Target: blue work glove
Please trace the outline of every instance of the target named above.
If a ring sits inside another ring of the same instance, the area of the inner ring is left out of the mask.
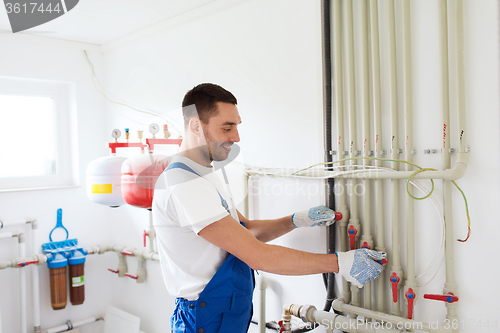
[[[365,249],[360,249],[337,253],[338,261],[339,273],[348,281],[360,288],[369,281],[378,277],[383,269],[382,265],[381,265],[375,261],[381,260],[386,258],[386,253]]]
[[[334,211],[323,205],[321,206],[313,207],[307,211],[299,212],[292,215],[292,222],[297,228],[302,227],[306,227],[321,226],[325,225],[328,226],[334,223],[334,221],[342,218],[341,214]]]

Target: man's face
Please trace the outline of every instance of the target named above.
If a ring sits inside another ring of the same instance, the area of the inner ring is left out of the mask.
[[[218,115],[209,118],[208,124],[202,124],[203,131],[208,148],[208,152],[210,161],[223,161],[227,159],[233,143],[240,141],[239,135],[237,127],[241,122],[237,106],[229,103],[218,102],[217,105],[218,111]]]

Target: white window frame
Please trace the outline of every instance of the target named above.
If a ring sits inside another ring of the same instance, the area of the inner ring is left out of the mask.
[[[73,187],[80,186],[78,176],[78,163],[76,114],[75,91],[73,83],[30,79],[25,79],[5,77],[0,77],[0,95],[32,96],[47,97],[52,98],[54,102],[54,117],[56,173],[49,175],[33,176],[3,177],[0,174],[0,192],[47,189]],[[14,137],[13,141],[6,144],[16,145]],[[10,161],[1,161],[1,163],[7,163]]]

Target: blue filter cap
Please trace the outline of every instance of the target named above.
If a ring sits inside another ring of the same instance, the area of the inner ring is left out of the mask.
[[[56,255],[48,255],[50,256],[47,260],[48,269],[49,268],[55,268],[66,267],[68,263],[68,261],[62,254],[58,253],[54,254]]]
[[[82,249],[81,250],[77,250],[71,251],[71,253],[68,259],[69,265],[76,265],[85,263],[86,259],[86,255],[85,257],[86,251]]]

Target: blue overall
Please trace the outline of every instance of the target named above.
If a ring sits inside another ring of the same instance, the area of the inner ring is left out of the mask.
[[[195,301],[191,301],[181,298],[176,298],[176,306],[171,319],[171,328],[173,333],[230,333],[242,333],[247,332],[253,312],[252,299],[255,282],[252,269],[245,263],[230,253],[215,274]],[[201,176],[184,163],[174,162],[167,169],[179,168],[195,174]],[[227,203],[217,190],[224,208],[228,209]],[[244,222],[239,222],[244,226]]]

